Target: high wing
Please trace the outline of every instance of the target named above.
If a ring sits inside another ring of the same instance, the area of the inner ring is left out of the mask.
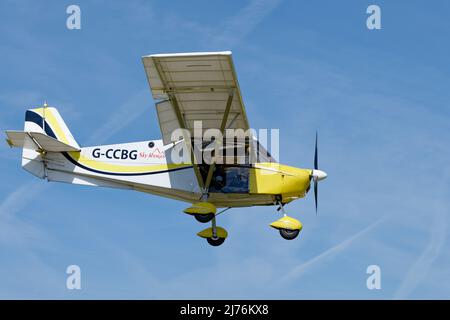
[[[225,129],[241,129],[245,132],[250,128],[245,111],[230,50],[223,52],[160,54],[146,56],[142,58],[153,97],[157,101],[156,106],[164,144],[172,143],[171,135],[174,129],[180,128],[189,130],[191,137],[194,137],[194,121],[201,121],[202,129],[202,136],[206,129],[218,129],[223,133]],[[195,156],[195,152],[191,152],[191,158],[199,185],[207,193],[214,169],[214,163],[206,169],[204,166],[200,167]],[[194,148],[192,142],[190,148]]]
[[[218,129],[225,128],[248,130],[249,126],[230,51],[223,52],[167,54],[159,54],[142,57],[150,88],[154,99],[160,101],[157,105],[157,112],[164,143],[166,144],[171,142],[170,136],[173,129],[180,128],[188,129],[193,137],[194,121],[202,121],[203,132],[211,128]]]

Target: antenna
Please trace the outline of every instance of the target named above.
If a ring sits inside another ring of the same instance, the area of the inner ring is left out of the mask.
[[[45,134],[45,115],[46,109],[48,106],[47,101],[44,101],[43,110],[43,123],[42,127]]]

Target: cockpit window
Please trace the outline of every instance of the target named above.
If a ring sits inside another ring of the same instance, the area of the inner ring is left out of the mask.
[[[236,193],[248,193],[249,189],[249,167],[229,167],[218,165],[214,172],[213,177],[210,188],[210,192]]]
[[[256,155],[256,162],[260,162],[258,163],[265,162],[276,162],[276,161],[263,145],[258,141],[255,138],[253,141],[253,154]]]

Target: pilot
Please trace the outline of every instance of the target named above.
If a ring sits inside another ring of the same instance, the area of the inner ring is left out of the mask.
[[[221,190],[225,185],[225,181],[224,176],[225,178],[225,173],[223,167],[219,166],[217,167],[216,167],[214,183],[214,186],[216,190]]]

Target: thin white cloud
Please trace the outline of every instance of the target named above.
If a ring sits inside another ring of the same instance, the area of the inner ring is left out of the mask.
[[[424,250],[411,267],[394,295],[394,299],[407,299],[413,292],[418,285],[426,278],[431,267],[436,259],[440,256],[447,237],[447,224],[445,210],[442,208],[436,208],[436,212],[434,215],[430,230],[430,235],[428,243]]]
[[[151,106],[151,95],[147,86],[137,92],[129,98],[121,105],[119,107],[112,110],[110,115],[104,123],[96,130],[92,134],[88,142],[89,144],[96,143],[102,143],[127,126],[144,113]]]
[[[36,196],[43,190],[45,185],[38,184],[34,180],[33,182],[29,182],[22,185],[7,195],[7,196],[0,204],[0,218],[9,218],[21,210],[22,210],[25,205]]]
[[[219,27],[220,31],[210,35],[210,42],[214,47],[232,48],[236,46],[245,38],[277,7],[281,2],[281,0],[251,0],[247,6],[246,6],[235,15],[228,18],[224,24]]]
[[[28,223],[17,217],[17,213],[24,209],[27,204],[33,199],[41,194],[46,189],[47,185],[45,184],[39,184],[34,181],[22,185],[7,195],[0,204],[0,244],[17,245],[21,245],[32,242],[38,239],[43,239],[45,236],[43,232],[36,227]]]
[[[181,30],[189,35],[189,39],[197,39],[208,50],[226,50],[231,49],[242,43],[243,40],[260,24],[276,9],[282,0],[250,0],[246,6],[245,6],[235,14],[212,26],[203,24],[197,21],[189,20],[184,17],[179,15],[167,14],[159,18],[163,26],[169,33],[177,35]]]
[[[384,222],[385,218],[386,217],[382,217],[376,221],[357,233],[336,245],[328,249],[314,257],[291,270],[287,275],[282,278],[281,281],[291,281],[303,275],[306,270],[320,262],[326,259],[331,257],[340,252],[341,252],[349,246],[356,240],[363,236],[383,222]]]

